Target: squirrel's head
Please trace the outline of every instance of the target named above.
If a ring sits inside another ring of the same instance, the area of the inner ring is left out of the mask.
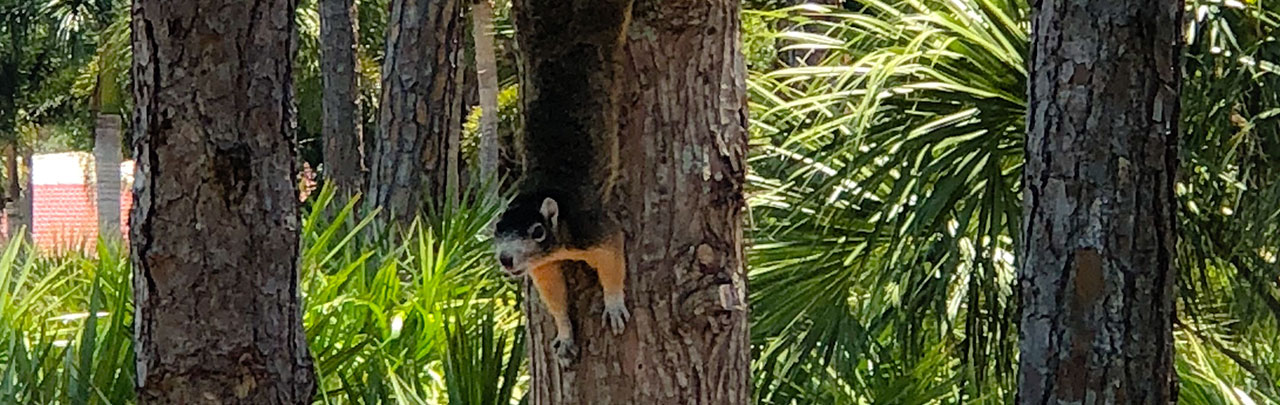
[[[560,243],[558,237],[560,208],[556,200],[550,197],[518,199],[512,203],[495,224],[495,240],[496,256],[506,274],[517,277],[522,276],[540,259],[553,252]]]

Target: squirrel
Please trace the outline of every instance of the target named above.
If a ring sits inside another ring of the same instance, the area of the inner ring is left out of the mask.
[[[520,194],[514,199],[495,225],[495,243],[499,262],[508,275],[519,278],[528,275],[537,289],[541,300],[555,321],[556,336],[552,343],[552,348],[563,365],[578,355],[568,314],[567,289],[561,266],[573,261],[583,261],[596,271],[604,294],[603,322],[617,335],[624,331],[630,314],[625,305],[625,293],[626,263],[623,231],[596,205],[583,205],[583,201],[561,190],[543,189]]]
[[[630,315],[626,307],[624,286],[626,277],[625,238],[620,225],[608,212],[610,196],[618,171],[618,145],[616,130],[585,131],[584,136],[573,136],[582,133],[564,127],[574,122],[562,115],[539,114],[550,118],[532,117],[526,118],[526,135],[517,146],[523,151],[525,169],[517,186],[517,193],[493,226],[496,256],[503,270],[512,278],[529,277],[555,323],[556,335],[551,346],[561,366],[568,366],[578,354],[568,313],[567,287],[561,266],[576,261],[582,261],[595,270],[603,290],[604,305],[603,322],[617,335],[623,332]],[[551,103],[529,103],[531,111],[549,107]]]
[[[494,225],[496,257],[510,277],[528,276],[555,322],[556,334],[551,346],[563,367],[578,355],[568,311],[567,287],[561,266],[580,260],[596,270],[604,295],[604,323],[616,335],[623,332],[630,315],[625,305],[626,260],[624,234],[618,222],[610,216],[609,202],[619,170],[618,116],[619,112],[623,51],[631,13],[632,0],[518,0],[513,6],[519,57],[522,130],[518,132],[516,146],[523,161],[523,171],[515,197]]]

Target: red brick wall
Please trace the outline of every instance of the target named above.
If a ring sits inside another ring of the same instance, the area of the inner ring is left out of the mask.
[[[33,240],[40,249],[54,251],[79,248],[93,249],[96,245],[96,237],[98,231],[96,201],[90,185],[58,184],[34,185],[33,208],[35,219],[31,232]],[[132,190],[124,190],[121,194],[121,225],[122,235],[127,241],[128,235],[128,218],[132,203]],[[7,214],[0,221],[1,231],[7,232]]]
[[[33,209],[35,221],[32,226],[32,236],[37,245],[46,248],[74,246],[89,242],[96,238],[97,225],[96,212],[93,196],[85,185],[34,185]]]
[[[84,152],[68,152],[37,155],[33,157],[32,178],[33,186],[32,201],[34,220],[29,233],[38,247],[44,250],[61,250],[83,248],[91,249],[95,247],[98,234],[96,199],[92,178],[93,162],[91,154]],[[127,161],[121,164],[122,183],[120,228],[124,237],[128,235],[128,212],[131,207],[132,162]],[[0,215],[0,233],[7,233],[7,215]]]

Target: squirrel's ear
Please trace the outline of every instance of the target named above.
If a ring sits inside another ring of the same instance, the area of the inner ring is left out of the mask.
[[[548,197],[543,202],[541,209],[542,214],[549,222],[553,229],[557,227],[558,211],[558,203],[552,198]]]

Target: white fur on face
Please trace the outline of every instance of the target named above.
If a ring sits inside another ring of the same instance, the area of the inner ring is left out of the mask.
[[[540,250],[538,243],[530,239],[516,235],[500,235],[495,240],[495,260],[499,261],[504,254],[512,257],[513,267],[509,269],[503,268],[502,270],[513,276],[523,276],[529,269],[529,264],[535,256]]]

